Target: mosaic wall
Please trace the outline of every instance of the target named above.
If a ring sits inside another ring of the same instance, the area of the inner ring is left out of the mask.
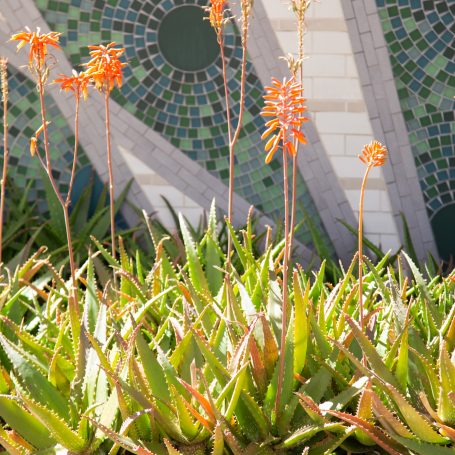
[[[71,62],[75,67],[88,59],[87,45],[114,41],[125,46],[128,65],[125,70],[124,86],[113,97],[126,109],[224,182],[228,183],[228,153],[223,81],[221,75],[221,61],[215,36],[204,16],[201,6],[208,4],[207,0],[36,0],[36,4],[52,29],[64,33],[62,43]],[[236,149],[236,192],[272,218],[280,219],[283,211],[282,183],[283,179],[281,164],[277,158],[268,166],[264,165],[263,141],[259,138],[263,128],[263,121],[259,114],[262,103],[262,87],[252,66],[248,65],[244,125]],[[240,36],[231,24],[226,30],[225,38],[229,85],[234,107],[239,99],[241,49]],[[299,201],[327,241],[329,240],[303,179],[299,174],[298,183]],[[309,231],[304,228],[300,234],[303,241],[310,243]],[[235,124],[238,114],[235,107],[231,113]],[[299,208],[301,220],[303,209]]]
[[[421,186],[428,212],[438,244],[444,244],[442,238],[446,236],[448,223],[455,223],[455,124],[454,120],[455,72],[455,2],[444,0],[423,1],[419,0],[376,0],[389,52],[398,92],[407,128]]]
[[[38,201],[38,208],[43,212],[47,210],[42,179],[42,168],[37,157],[32,157],[29,150],[29,141],[41,124],[41,119],[39,98],[35,83],[9,64],[8,82],[9,86],[9,104],[8,113],[9,135],[9,148],[10,154],[9,163],[10,169],[9,173],[15,185],[20,189],[24,189],[30,184],[29,200]],[[55,177],[62,193],[66,194],[70,177],[74,136],[64,117],[51,96],[45,96],[47,118],[52,122],[49,126],[50,148],[51,159]],[[92,173],[92,168],[82,148],[79,148],[78,177],[75,182],[74,194],[79,194]],[[3,106],[0,102],[0,129],[3,130]],[[0,153],[3,157],[3,140],[0,146]]]

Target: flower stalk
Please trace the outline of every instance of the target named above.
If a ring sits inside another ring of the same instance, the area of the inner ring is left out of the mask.
[[[11,39],[19,41],[18,50],[28,43],[30,47],[29,58],[29,68],[36,75],[40,104],[41,118],[42,124],[30,141],[30,151],[33,157],[36,154],[48,177],[55,194],[62,208],[66,233],[71,276],[71,287],[68,297],[68,303],[71,327],[76,351],[80,337],[80,310],[78,298],[77,280],[69,214],[69,208],[71,200],[71,193],[76,167],[78,133],[79,103],[80,91],[76,97],[75,142],[72,171],[69,190],[65,200],[63,197],[54,178],[49,147],[48,125],[44,93],[49,74],[48,55],[47,49],[49,45],[58,49],[60,33],[52,32],[43,35],[38,27],[37,32],[26,31],[13,35]],[[38,138],[42,132],[43,136],[44,158],[41,156],[38,145]],[[89,79],[84,76],[85,86],[84,93],[86,93],[86,85]],[[61,79],[56,82],[62,82],[62,88],[66,89]]]
[[[311,3],[312,0],[291,0],[291,5],[297,20],[298,46],[298,55],[297,60],[291,59],[288,63],[291,73],[297,80],[297,73],[303,89],[303,70],[304,48],[303,41],[306,30],[305,18],[306,12]],[[295,222],[297,199],[297,176],[298,172],[297,159],[297,152],[292,161],[292,209],[290,226],[289,253],[291,257],[295,226]],[[295,139],[294,145],[298,153],[299,142]]]
[[[3,109],[3,147],[4,151],[3,158],[3,165],[2,176],[0,186],[0,264],[3,260],[3,227],[4,221],[5,199],[5,192],[7,176],[7,171],[9,154],[8,145],[8,87],[7,64],[7,59],[1,57],[0,62],[0,76],[2,97]]]
[[[363,332],[365,329],[363,297],[363,222],[364,198],[366,185],[369,173],[373,167],[379,167],[384,165],[387,155],[387,148],[377,141],[373,141],[369,144],[365,145],[359,158],[366,166],[366,168],[362,182],[360,194],[359,207],[358,241],[358,269],[359,291],[359,322]]]
[[[107,159],[109,178],[110,213],[111,231],[111,247],[112,255],[115,259],[117,250],[116,245],[115,222],[115,200],[114,177],[112,161],[111,135],[110,126],[110,113],[109,104],[110,94],[116,85],[121,88],[123,75],[122,70],[126,63],[120,61],[120,57],[124,52],[124,48],[117,48],[115,41],[105,45],[89,46],[91,60],[86,64],[87,70],[97,89],[104,94],[105,112],[105,120]]]
[[[262,135],[262,140],[271,136],[265,146],[266,156],[265,162],[270,163],[276,151],[281,147],[283,158],[283,183],[285,214],[284,224],[285,228],[285,244],[283,254],[283,266],[282,277],[283,281],[282,308],[282,324],[280,346],[280,353],[277,388],[274,409],[276,419],[279,413],[285,367],[285,347],[287,328],[288,282],[289,242],[289,195],[288,172],[288,154],[294,158],[296,154],[296,148],[294,142],[306,143],[306,138],[300,130],[301,123],[307,119],[301,115],[305,111],[304,100],[301,96],[303,86],[292,77],[288,82],[285,78],[282,82],[273,77],[271,86],[265,88],[266,92],[264,110],[260,113],[264,117],[272,117],[264,124],[267,128]]]
[[[233,204],[235,173],[235,147],[242,127],[245,99],[246,66],[247,64],[247,44],[250,14],[253,4],[253,0],[241,0],[241,7],[242,29],[241,33],[242,51],[241,76],[240,83],[240,98],[238,120],[235,129],[232,124],[229,94],[224,46],[224,36],[223,32],[224,26],[228,20],[225,16],[227,10],[225,0],[210,0],[211,4],[206,9],[210,22],[216,33],[217,39],[219,45],[222,64],[222,73],[225,96],[229,147],[229,179],[228,202],[228,221],[232,224],[233,218]],[[229,268],[232,252],[232,240],[230,232],[228,232],[227,268]]]

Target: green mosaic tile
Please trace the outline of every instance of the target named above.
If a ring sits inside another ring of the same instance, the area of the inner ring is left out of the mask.
[[[455,53],[455,3],[444,0],[406,0],[394,1],[376,0],[387,44],[389,48],[395,80],[405,120],[423,194],[430,220],[447,205],[455,204],[455,156],[454,111],[455,79],[451,82],[455,69],[454,57]]]
[[[215,48],[216,38],[207,21],[203,21],[201,6],[207,5],[207,0],[90,0],[41,0],[37,5],[51,28],[62,25],[68,30],[82,30],[84,26],[91,33],[64,33],[62,41],[65,50],[75,68],[86,60],[80,56],[87,54],[81,43],[96,43],[114,40],[125,47],[125,57],[129,64],[125,70],[125,80],[121,92],[114,93],[114,99],[126,109],[216,176],[227,184],[228,178],[227,141],[225,103],[219,51]],[[249,62],[246,90],[246,108],[242,138],[245,154],[241,159],[245,170],[237,169],[235,177],[236,192],[275,219],[281,219],[283,212],[283,201],[280,194],[275,194],[269,189],[282,187],[283,177],[279,158],[274,159],[269,167],[264,164],[263,142],[259,137],[264,128],[260,113],[263,88],[252,66]],[[240,34],[232,24],[226,27],[225,46],[231,91],[234,100],[239,96],[241,49]],[[298,175],[299,200],[325,239],[329,240],[303,178]],[[185,18],[178,28],[178,33],[159,24],[178,22],[177,14]],[[310,244],[310,231],[305,226],[300,232],[300,240]],[[195,35],[204,37],[211,35],[212,41],[207,40],[194,47]],[[260,180],[255,187],[251,171],[261,169]],[[196,69],[186,70],[184,65],[199,65]],[[237,120],[238,112],[233,108],[233,120]],[[302,220],[303,210],[299,207],[298,217]],[[186,15],[180,14],[184,7]]]

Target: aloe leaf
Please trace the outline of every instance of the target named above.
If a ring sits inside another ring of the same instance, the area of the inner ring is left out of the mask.
[[[334,397],[327,401],[326,401],[319,405],[320,411],[333,410],[340,410],[344,407],[355,397],[360,394],[364,387],[368,381],[368,377],[363,376],[356,381],[348,388],[344,390]]]
[[[0,443],[2,447],[6,449],[9,455],[29,455],[30,451],[25,449],[15,441],[11,439],[10,435],[2,428],[0,426]]]
[[[360,395],[356,412],[356,417],[365,421],[371,422],[373,419],[372,402],[371,379],[370,379]],[[357,429],[355,432],[356,437],[363,445],[370,446],[375,444],[375,441],[371,438],[369,434],[365,432],[361,429]]]
[[[67,419],[69,415],[69,411],[67,403],[65,399],[59,392],[32,364],[30,359],[26,358],[19,349],[2,335],[0,335],[0,342],[14,368],[23,387],[39,402],[44,406],[48,406],[62,418]]]
[[[243,267],[246,270],[248,267],[247,256],[245,250],[240,243],[237,237],[236,233],[231,224],[227,218],[225,218],[225,222],[227,226],[230,233],[233,244],[236,250]]]
[[[252,294],[251,299],[255,307],[258,311],[265,306],[267,299],[269,288],[269,274],[271,270],[271,253],[272,249],[269,247],[262,261],[259,275],[256,277],[258,278]]]
[[[224,416],[227,421],[231,418],[235,411],[245,382],[246,366],[245,364],[244,367],[239,370],[235,378],[234,389],[230,400]]]
[[[84,381],[85,391],[87,398],[87,403],[89,407],[98,402],[105,402],[108,396],[106,375],[104,370],[99,368],[99,358],[94,347],[93,346],[89,348],[85,369],[85,376]],[[107,335],[106,312],[106,308],[103,304],[98,311],[97,318],[94,329],[94,337],[98,343],[102,344],[106,343]],[[89,341],[91,340],[87,337]]]
[[[414,453],[422,455],[449,455],[454,453],[454,448],[442,447],[435,444],[430,444],[426,442],[419,440],[403,438],[402,436],[394,435],[393,434],[393,438]]]
[[[345,448],[343,443],[351,436],[355,429],[352,425],[351,427],[345,428],[341,435],[330,434],[324,439],[311,447],[311,453],[308,445],[307,448],[309,450],[302,452],[302,455],[330,455],[336,453],[336,449],[337,449],[343,444],[343,449],[347,449]],[[355,453],[361,453],[354,451],[348,450],[348,452]],[[362,448],[363,453],[364,448]]]
[[[199,256],[194,240],[191,235],[186,222],[181,213],[179,215],[179,221],[185,247],[191,280],[193,285],[198,292],[208,291],[208,284],[200,261]]]
[[[213,436],[213,446],[212,450],[211,455],[223,455],[224,453],[224,441],[223,432],[221,426],[218,424],[215,428]]]
[[[337,422],[335,423],[329,423],[321,425],[309,425],[304,427],[297,430],[290,436],[285,439],[283,443],[278,446],[278,448],[291,448],[303,443],[311,438],[320,432],[325,431],[342,431],[345,427],[341,424]]]
[[[206,248],[205,253],[206,265],[206,271],[209,288],[212,294],[216,295],[221,287],[223,282],[223,274],[220,269],[223,257],[223,254],[218,244],[216,231],[217,227],[216,212],[215,200],[213,200],[210,208],[208,224],[208,228],[206,236]]]
[[[294,314],[295,314],[293,330],[294,344],[294,373],[300,374],[305,365],[306,359],[307,347],[309,335],[307,313],[307,309],[309,298],[310,283],[308,282],[305,289],[305,293],[302,292],[296,270],[293,277],[294,291]]]
[[[179,450],[175,449],[173,445],[171,444],[169,440],[165,438],[164,441],[164,443],[167,449],[168,453],[168,455],[182,455],[182,454]]]
[[[275,369],[278,359],[278,347],[273,333],[269,323],[265,316],[265,315],[260,316],[261,324],[262,328],[264,343],[264,364],[267,374],[268,378],[271,378]]]
[[[395,387],[386,383],[382,384],[395,403],[407,424],[413,433],[422,440],[429,443],[442,444],[447,442],[447,439],[438,434],[431,426],[427,420],[407,401]]]
[[[455,406],[449,396],[449,395],[455,391],[455,366],[451,359],[447,350],[447,343],[443,340],[440,341],[439,364],[439,377],[440,381],[439,398],[437,408],[438,417],[446,424],[451,425],[455,425]]]
[[[372,407],[373,411],[377,418],[381,423],[384,428],[389,432],[395,433],[403,437],[410,439],[415,437],[403,423],[385,406],[377,395],[374,392],[372,395]]]
[[[166,378],[161,366],[147,344],[140,332],[136,336],[136,345],[141,363],[153,394],[153,395],[165,402],[170,402],[170,393],[166,383]],[[163,413],[168,414],[170,413],[169,409],[158,402],[157,406],[161,409]]]
[[[364,260],[371,272],[374,278],[375,284],[378,286],[385,301],[390,305],[392,304],[392,299],[390,291],[384,282],[384,278],[380,274],[380,268],[378,265],[377,267],[365,256]]]
[[[402,334],[400,346],[395,370],[395,374],[399,383],[401,387],[401,390],[405,391],[407,387],[408,381],[408,358],[409,354],[408,335],[408,326],[406,325]]]
[[[267,438],[270,433],[270,427],[264,415],[264,410],[255,400],[252,396],[245,391],[242,391],[241,396],[235,411],[235,415],[241,428],[243,433],[252,441],[259,441]]]
[[[54,439],[71,452],[82,453],[88,444],[74,431],[66,424],[66,422],[50,409],[27,396],[27,394],[21,394],[21,399],[32,414],[36,416],[40,420],[42,424],[46,426]]]
[[[394,387],[399,388],[397,381],[394,376],[386,366],[380,356],[371,342],[362,331],[356,322],[346,315],[346,319],[352,330],[356,339],[360,345],[368,360],[371,366],[375,373],[385,381],[393,385]]]
[[[387,452],[391,455],[402,455],[403,453],[401,447],[396,443],[388,436],[370,422],[347,413],[332,410],[327,412],[351,425],[353,425],[362,430],[373,440]]]
[[[281,394],[279,404],[278,415],[274,416],[273,413],[274,404],[276,399],[278,384],[278,378],[280,365],[279,361],[276,365],[272,379],[267,390],[266,396],[264,400],[264,409],[268,414],[272,415],[272,418],[278,419],[284,411],[285,406],[289,401],[294,390],[294,358],[294,353],[293,334],[291,330],[286,333],[286,338],[284,352],[284,371],[281,390]],[[291,314],[290,326],[292,327],[294,323],[294,315]]]
[[[114,442],[125,449],[139,455],[154,455],[154,453],[136,444],[133,440],[128,437],[120,435],[114,431],[101,424],[95,420],[89,417],[86,418],[96,427],[105,434]]]
[[[427,398],[430,402],[435,408],[439,397],[439,390],[440,384],[437,373],[426,357],[421,354],[411,347],[410,346],[409,350],[412,355],[411,357],[415,363],[417,369],[419,373],[421,379],[425,388]]]
[[[421,299],[424,306],[428,309],[431,316],[432,321],[431,322],[435,323],[437,328],[441,328],[442,321],[441,316],[432,298],[429,290],[427,286],[423,277],[417,267],[409,256],[403,251],[403,254],[407,261],[410,267],[413,274],[421,294]]]
[[[181,395],[174,386],[171,385],[169,389],[172,397],[172,402],[175,406],[180,427],[183,433],[190,441],[196,437],[200,431],[200,426],[193,419],[188,411],[185,401]]]
[[[316,403],[308,396],[301,392],[296,392],[296,394],[299,398],[300,403],[308,415],[315,424],[320,425],[326,423],[326,419],[324,418],[323,414]]]
[[[51,447],[55,444],[55,440],[51,437],[49,432],[45,425],[44,425],[28,412],[21,407],[14,398],[6,395],[0,395],[0,415],[7,423],[10,427],[16,431],[26,440],[31,444],[38,449],[43,449]]]

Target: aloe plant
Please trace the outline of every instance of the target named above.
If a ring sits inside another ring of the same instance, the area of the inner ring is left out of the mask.
[[[67,301],[69,283],[51,264],[44,251],[34,255],[6,281],[1,297],[2,328],[0,338],[0,415],[6,423],[0,433],[0,443],[11,453],[57,453],[60,449],[75,453],[202,454],[347,453],[451,454],[454,448],[454,383],[455,311],[453,303],[454,279],[422,274],[409,256],[401,255],[394,270],[386,253],[376,265],[365,259],[364,290],[365,332],[358,326],[356,260],[345,270],[340,269],[338,282],[328,282],[324,263],[314,273],[295,267],[290,280],[282,395],[278,417],[273,411],[277,394],[281,324],[282,281],[279,266],[285,242],[272,243],[270,235],[258,254],[251,217],[242,233],[236,232],[228,222],[238,265],[226,274],[226,259],[217,234],[219,222],[213,205],[204,235],[197,239],[183,216],[178,220],[185,260],[176,262],[165,245],[173,241],[150,228],[155,254],[151,267],[139,252],[130,255],[120,238],[118,258],[114,258],[104,245],[93,237],[94,252],[79,270],[79,295],[83,311],[82,345],[75,345],[68,323]],[[117,288],[111,284],[112,269],[117,277]],[[404,261],[414,277],[405,276]],[[83,364],[75,364],[75,358],[83,358]]]

